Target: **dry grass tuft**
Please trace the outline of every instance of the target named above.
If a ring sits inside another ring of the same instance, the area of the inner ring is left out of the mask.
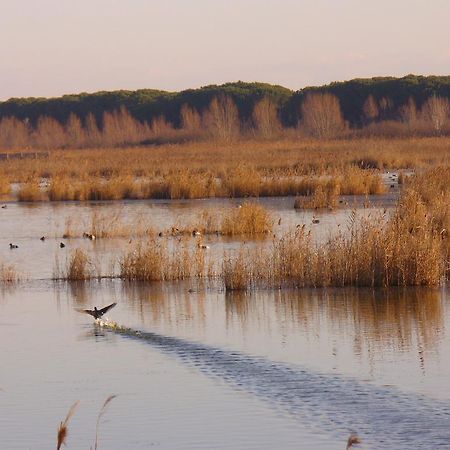
[[[312,196],[304,196],[296,198],[294,205],[295,209],[319,209],[323,208],[334,209],[338,202],[340,190],[340,185],[333,179],[326,182],[318,184]]]
[[[64,275],[64,279],[71,281],[80,281],[87,280],[93,278],[93,271],[92,264],[87,255],[85,251],[80,248],[76,248],[72,253],[68,261],[66,270]]]
[[[192,277],[203,277],[206,266],[206,255],[205,248],[200,245],[192,245],[189,240],[180,240],[172,244],[175,246],[170,248],[167,242],[150,238],[148,242],[144,244],[139,244],[133,249],[127,252],[121,259],[119,264],[120,268],[120,277],[127,280],[152,281],[166,281],[186,279]]]
[[[18,201],[23,202],[30,202],[43,201],[43,196],[39,184],[38,180],[31,180],[21,185],[18,194]]]
[[[386,192],[387,188],[383,182],[379,172],[372,170],[362,170],[353,166],[345,168],[342,174],[338,176],[340,187],[340,195],[378,195]]]
[[[60,423],[58,430],[57,437],[57,450],[61,449],[62,445],[66,445],[66,441],[68,434],[68,423],[75,412],[77,407],[78,407],[79,401],[77,401],[71,406],[67,415],[64,421]]]
[[[122,236],[129,236],[131,233],[131,229],[123,223],[121,217],[123,212],[119,211],[116,212],[100,211],[96,209],[91,212],[91,221],[89,231],[88,233],[98,238],[105,238]]]
[[[0,283],[7,284],[12,284],[20,281],[21,277],[13,265],[2,263],[0,263]]]
[[[248,262],[248,257],[242,248],[237,257],[233,258],[226,256],[223,261],[222,274],[224,284],[226,291],[243,290],[249,290],[251,287],[252,276],[251,271],[251,267]]]
[[[268,233],[272,230],[273,220],[270,214],[263,206],[253,203],[245,203],[241,206],[231,210],[223,217],[222,221],[221,232],[225,235],[252,235]]]

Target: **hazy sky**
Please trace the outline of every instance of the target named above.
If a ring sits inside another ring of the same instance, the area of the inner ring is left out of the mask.
[[[57,96],[65,93],[92,92],[99,90],[150,88],[173,90],[238,80],[277,83],[293,89],[345,79],[383,75],[428,74],[450,74],[450,0],[121,0],[0,0],[0,100],[15,96]]]

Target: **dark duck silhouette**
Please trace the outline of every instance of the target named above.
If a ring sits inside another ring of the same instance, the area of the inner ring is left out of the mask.
[[[85,309],[77,309],[78,312],[84,313],[88,314],[92,316],[96,319],[100,319],[105,313],[117,305],[117,303],[115,302],[103,308],[99,309],[98,310],[95,306],[93,310]]]

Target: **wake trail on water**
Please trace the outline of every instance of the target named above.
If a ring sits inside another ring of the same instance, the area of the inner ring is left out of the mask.
[[[450,406],[448,402],[441,401],[417,394],[403,392],[394,388],[387,388],[363,382],[354,378],[338,375],[318,372],[299,366],[280,363],[234,351],[224,349],[152,332],[141,331],[119,325],[110,321],[100,323],[103,328],[127,338],[133,339],[150,344],[165,353],[177,356],[184,362],[197,368],[207,375],[217,377],[276,406],[299,418],[302,424],[321,429],[334,435],[337,433],[341,439],[347,437],[350,431],[356,431],[362,438],[366,447],[376,449],[410,450],[417,449],[450,449]]]

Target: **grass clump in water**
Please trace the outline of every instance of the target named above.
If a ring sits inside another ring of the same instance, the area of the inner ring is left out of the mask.
[[[230,210],[228,214],[224,215],[222,220],[221,231],[223,235],[252,235],[268,233],[272,231],[273,220],[269,212],[262,206],[255,203],[244,203],[243,205],[235,209]]]
[[[297,197],[293,206],[297,209],[321,209],[323,208],[334,209],[338,202],[340,191],[340,186],[333,178],[323,183],[318,184],[311,196],[305,196]]]
[[[155,238],[150,238],[148,242],[143,244],[139,244],[133,249],[127,252],[121,259],[119,264],[120,268],[120,277],[127,280],[152,281],[166,281],[181,280],[193,277],[200,277],[204,276],[204,272],[207,267],[205,249],[200,246],[192,246],[188,240],[180,240],[170,248],[167,241],[156,240]]]
[[[64,274],[64,279],[71,281],[79,281],[88,280],[93,278],[93,271],[92,264],[85,251],[80,248],[76,248],[72,253],[67,263],[66,270]]]
[[[20,281],[21,277],[19,273],[15,268],[13,265],[2,263],[0,263],[0,283],[5,284],[12,284]]]

